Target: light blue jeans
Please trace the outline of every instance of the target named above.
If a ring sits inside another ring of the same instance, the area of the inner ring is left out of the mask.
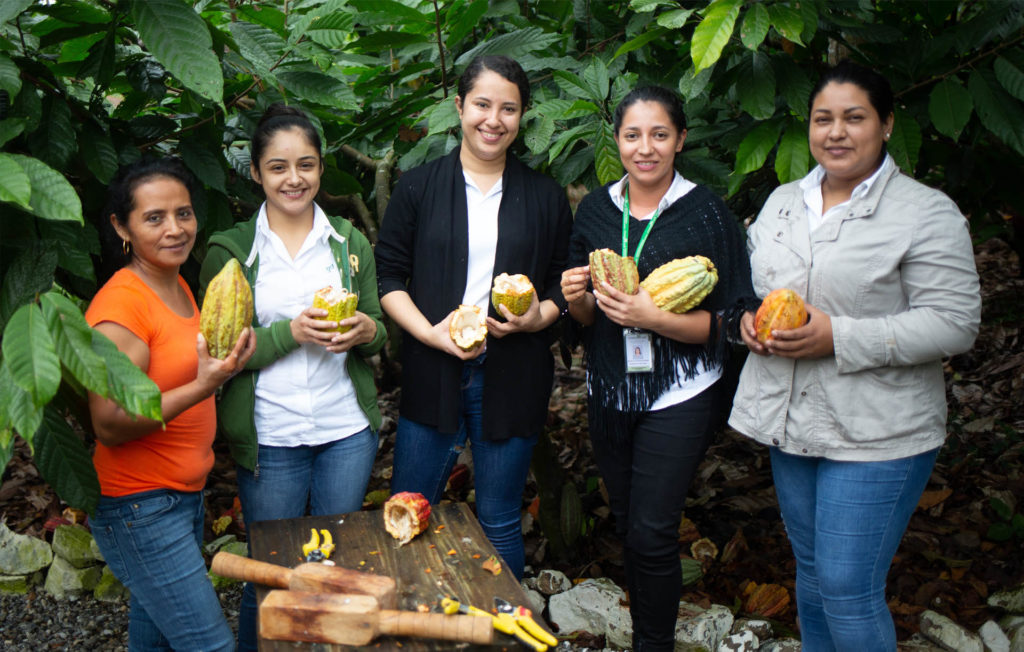
[[[451,471],[468,440],[472,451],[477,519],[488,539],[503,559],[507,569],[518,579],[522,578],[525,562],[521,523],[522,497],[537,436],[515,437],[499,441],[484,441],[482,434],[482,403],[484,374],[482,360],[478,359],[464,363],[461,388],[463,412],[458,433],[440,433],[436,428],[401,417],[398,421],[393,465],[392,492],[410,491],[422,493],[433,505],[441,499]]]
[[[259,445],[256,472],[237,466],[237,478],[244,519],[247,526],[258,521],[303,517],[308,512],[314,516],[350,513],[361,509],[377,450],[378,435],[368,428],[346,438],[316,446],[278,447]],[[238,650],[257,650],[257,615],[255,586],[248,582],[243,589],[239,615]]]
[[[95,516],[90,519],[92,533],[105,560],[114,574],[131,592],[129,626],[129,651],[176,650],[217,651],[234,649],[234,639],[208,576],[201,550],[204,519],[202,492],[185,492],[163,489],[120,497],[101,496]]]
[[[907,458],[878,462],[844,462],[790,455],[772,447],[770,453],[777,498],[797,563],[796,598],[803,649],[807,652],[838,651],[869,652],[897,650],[895,627],[885,599],[886,578],[893,558],[934,466],[938,449]]]

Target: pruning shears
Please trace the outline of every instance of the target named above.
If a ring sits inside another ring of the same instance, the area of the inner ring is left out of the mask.
[[[440,603],[444,613],[449,614],[459,613],[491,618],[493,629],[513,636],[536,652],[545,652],[549,649],[547,644],[533,637],[527,630],[520,626],[514,614],[504,612],[492,613],[460,602],[452,598],[443,598]],[[557,642],[552,636],[551,641]],[[544,632],[549,638],[551,635]]]
[[[514,606],[506,600],[499,597],[495,597],[494,602],[496,608],[499,613],[510,614],[513,618],[518,626],[524,630],[534,638],[549,646],[555,646],[559,643],[556,638],[536,622],[532,616],[532,611],[524,606]]]
[[[316,528],[311,528],[311,533],[310,540],[303,545],[302,550],[303,558],[308,562],[320,562],[329,558],[335,547],[331,533],[326,529],[322,529],[318,532]]]

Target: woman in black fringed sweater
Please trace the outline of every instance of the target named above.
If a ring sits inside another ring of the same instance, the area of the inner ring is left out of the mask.
[[[707,188],[688,181],[673,169],[675,156],[682,149],[687,129],[682,104],[676,94],[659,87],[641,87],[627,94],[614,113],[614,132],[626,174],[622,179],[589,193],[578,207],[570,245],[570,269],[562,274],[562,290],[572,316],[582,324],[587,367],[590,428],[595,457],[608,489],[617,531],[625,542],[625,565],[634,630],[634,650],[672,650],[681,584],[677,530],[688,487],[727,403],[720,381],[729,349],[724,332],[737,326],[744,307],[756,306],[742,232],[724,202]],[[604,247],[635,258],[642,278],[667,261],[697,254],[710,258],[720,272],[717,287],[698,307],[680,316],[658,309],[645,289],[628,296],[605,284],[588,290],[588,253]]]

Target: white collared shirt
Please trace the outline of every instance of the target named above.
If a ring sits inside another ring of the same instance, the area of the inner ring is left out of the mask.
[[[346,353],[334,354],[317,344],[303,343],[295,350],[261,370],[256,383],[255,422],[259,444],[271,446],[317,445],[348,437],[368,427],[369,423],[358,404],[354,387],[345,369]],[[255,310],[259,323],[267,325],[280,320],[291,320],[312,304],[314,292],[326,285],[341,285],[341,277],[330,247],[329,238],[345,241],[333,228],[321,208],[314,203],[314,225],[293,260],[282,241],[270,228],[264,203],[259,212],[250,263],[258,254],[259,262],[254,290]]]
[[[809,224],[809,231],[813,232],[826,220],[835,215],[844,211],[850,201],[863,196],[867,194],[874,183],[883,173],[887,173],[895,164],[891,156],[887,153],[878,169],[869,177],[857,185],[851,193],[850,199],[831,208],[823,214],[823,200],[821,185],[826,173],[822,166],[818,165],[799,182],[799,186],[802,191]]]
[[[659,396],[650,407],[650,411],[664,409],[683,402],[701,393],[722,376],[722,366],[707,369],[699,359],[695,364],[695,375],[689,379],[685,379],[682,364],[677,365],[678,381]],[[686,179],[676,170],[672,183],[660,201],[657,209],[644,217],[636,218],[642,220],[649,220],[656,212],[660,213],[694,189],[696,184]],[[625,207],[625,199],[623,194],[628,178],[628,173],[623,178],[609,186],[609,193],[612,201],[620,211]]]
[[[485,315],[489,305],[498,235],[498,214],[503,192],[500,177],[485,195],[464,170],[468,218],[468,246],[467,281],[462,303],[466,305],[478,305]],[[513,270],[507,270],[511,273],[518,273]]]

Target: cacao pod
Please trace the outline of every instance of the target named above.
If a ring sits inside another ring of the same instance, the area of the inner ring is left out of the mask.
[[[399,541],[399,545],[403,545],[411,541],[414,537],[427,529],[431,510],[430,504],[422,494],[411,492],[400,492],[390,497],[384,504],[383,514],[386,531]]]
[[[487,329],[485,317],[479,307],[474,305],[460,305],[452,317],[449,327],[450,336],[457,346],[465,351],[469,351],[483,344],[486,339]]]
[[[314,294],[313,307],[326,310],[328,314],[323,320],[340,321],[354,316],[358,302],[358,295],[343,288],[336,288],[332,286],[328,286],[319,290]],[[351,326],[338,326],[335,330],[340,333],[344,333],[351,329]]]
[[[808,318],[804,302],[797,292],[784,288],[771,291],[765,298],[755,314],[755,327],[757,340],[763,343],[771,339],[771,331],[776,330],[786,330],[796,328],[805,324]]]
[[[687,312],[697,306],[714,288],[718,280],[718,272],[711,260],[703,256],[697,255],[673,260],[660,266],[651,272],[640,285],[650,294],[655,304],[661,309],[678,314]]]
[[[606,282],[616,289],[626,294],[637,294],[639,286],[639,274],[635,263],[632,257],[621,257],[609,248],[592,251],[589,255],[589,263],[591,279],[595,291],[599,291],[601,281]]]
[[[784,614],[788,609],[790,602],[789,592],[783,586],[776,584],[758,584],[752,581],[748,581],[742,590],[742,596],[743,602],[742,611],[754,617],[771,618]]]
[[[213,278],[207,287],[200,315],[200,330],[206,340],[210,355],[219,359],[224,359],[230,354],[243,329],[251,325],[254,307],[252,292],[237,259],[231,258]]]
[[[505,305],[511,313],[517,316],[525,314],[533,301],[534,288],[528,277],[522,274],[510,275],[506,273],[502,273],[495,277],[491,293],[491,301],[496,311],[501,314],[499,305]]]

